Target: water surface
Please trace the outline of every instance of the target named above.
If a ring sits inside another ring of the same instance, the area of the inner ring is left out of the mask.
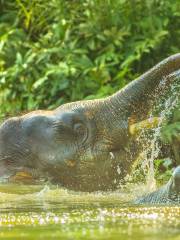
[[[161,239],[180,240],[180,206],[137,206],[127,202],[134,197],[127,191],[119,191],[111,193],[98,193],[90,194],[69,192],[69,191],[57,188],[50,189],[47,187],[38,192],[32,193],[27,193],[34,190],[30,187],[14,186],[11,193],[7,193],[12,186],[10,186],[5,193],[0,193],[0,239],[66,239],[70,240],[77,239],[81,239],[85,240],[90,239],[107,239],[111,240],[128,239],[146,239],[157,240]],[[17,188],[18,194],[15,193]]]

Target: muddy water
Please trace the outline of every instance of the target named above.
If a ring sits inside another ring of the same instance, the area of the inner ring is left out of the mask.
[[[6,186],[6,192],[0,193],[0,239],[62,239],[66,240],[83,239],[107,239],[111,240],[128,239],[147,239],[156,240],[163,239],[180,240],[180,206],[136,206],[127,202],[134,198],[138,190],[138,186],[134,189],[134,193],[124,190],[106,194],[100,193],[89,194],[81,193],[76,193],[54,187],[50,189],[46,187],[39,191],[32,193],[42,186],[38,186],[35,190],[33,187],[17,186]],[[145,190],[142,186],[139,186],[140,193]]]

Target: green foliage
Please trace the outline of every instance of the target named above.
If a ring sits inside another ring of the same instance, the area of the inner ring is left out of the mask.
[[[180,143],[180,103],[179,103],[176,108],[175,108],[171,114],[171,117],[168,123],[162,130],[162,138],[165,142],[172,143],[176,138]]]
[[[178,0],[134,0],[76,0],[67,1],[61,0],[16,0],[0,1],[0,92],[1,116],[15,114],[20,111],[42,108],[53,108],[68,101],[73,101],[81,99],[90,99],[103,97],[113,93],[156,63],[169,55],[179,51],[180,23],[180,6]]]
[[[162,128],[162,132],[161,133],[162,139],[165,143],[169,143],[172,147],[172,149],[174,157],[174,165],[180,165],[180,101],[179,101],[176,107],[172,112],[170,116],[169,122]]]
[[[172,175],[173,170],[173,166],[172,159],[168,158],[164,158],[166,159],[157,159],[154,161],[155,177],[159,185],[160,184],[164,184],[169,180]]]

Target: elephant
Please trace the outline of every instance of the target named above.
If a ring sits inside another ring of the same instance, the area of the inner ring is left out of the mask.
[[[179,166],[177,167],[176,167],[170,179],[167,184],[166,184],[157,190],[142,197],[141,197],[134,201],[135,204],[165,204],[170,203],[175,204],[180,203],[180,166]]]
[[[167,58],[156,65],[148,71],[111,96],[101,99],[76,101],[76,102],[67,103],[53,110],[36,110],[20,116],[10,118],[3,122],[0,127],[0,176],[7,180],[19,172],[27,172],[35,179],[44,179],[51,182],[76,191],[84,191],[88,192],[114,190],[122,183],[127,175],[131,170],[132,166],[140,151],[141,147],[137,142],[135,137],[129,131],[131,122],[134,121],[138,122],[144,120],[148,115],[156,99],[155,93],[159,93],[165,91],[177,79],[178,71],[180,68],[180,52]],[[174,176],[179,175],[179,169]]]

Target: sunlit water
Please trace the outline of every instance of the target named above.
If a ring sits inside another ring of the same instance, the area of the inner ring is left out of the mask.
[[[39,192],[35,193],[23,194],[27,188],[18,185],[13,187],[14,193],[17,189],[18,194],[14,194],[0,193],[0,239],[66,239],[70,240],[77,239],[124,239],[138,239],[167,239],[176,240],[180,239],[180,207],[176,206],[137,206],[126,202],[133,199],[135,195],[126,190],[109,193],[96,193],[90,194],[70,192],[66,190],[56,188],[52,189],[46,187]],[[143,186],[139,186],[140,191],[143,190]],[[33,190],[32,186],[29,191]]]

